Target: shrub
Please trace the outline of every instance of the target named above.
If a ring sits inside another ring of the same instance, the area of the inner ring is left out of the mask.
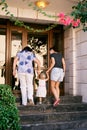
[[[17,107],[16,106],[15,102],[15,98],[13,94],[12,93],[11,86],[4,84],[0,84],[0,130],[20,130],[19,120],[20,120]]]

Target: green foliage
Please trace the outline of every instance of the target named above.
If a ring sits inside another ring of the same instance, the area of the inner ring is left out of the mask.
[[[4,11],[6,15],[8,15],[10,20],[16,25],[19,26],[23,27],[30,31],[35,32],[45,32],[50,30],[56,27],[57,25],[58,24],[53,24],[48,26],[47,28],[43,29],[36,29],[31,27],[24,24],[24,22],[19,20],[18,18],[14,17],[13,13],[12,15],[11,12],[8,11],[8,6],[6,2],[6,0],[0,0],[0,4],[2,7],[2,11]],[[83,26],[83,30],[86,31],[87,31],[87,0],[79,0],[79,1],[76,5],[72,7],[73,10],[70,15],[74,17],[75,21],[77,19],[80,19],[81,23]],[[39,13],[40,13],[45,16],[51,18],[55,18],[56,20],[58,16],[47,14],[46,12],[39,8],[34,5],[33,6],[33,2],[31,2],[27,5],[30,7],[32,7],[32,9],[38,12]],[[23,0],[21,1],[26,1],[24,0]]]
[[[72,10],[71,14],[74,18],[75,19],[80,19],[81,23],[83,26],[83,30],[86,31],[87,31],[87,0],[83,0],[79,2],[78,3],[78,4],[72,7],[73,11]]]
[[[19,119],[18,110],[15,103],[15,98],[13,94],[12,93],[11,87],[8,85],[4,84],[0,84],[0,130],[20,130]]]
[[[40,47],[44,47],[43,48],[46,46],[46,42],[44,42],[41,40],[39,40],[38,36],[37,38],[31,37],[28,41],[28,46],[29,44],[30,48],[32,48],[35,53],[37,53],[41,54],[42,53],[40,49]]]
[[[1,0],[0,3],[0,4],[2,7],[2,11],[4,11],[6,15],[10,16],[9,17],[9,20],[13,22],[14,24],[15,25],[26,28],[28,30],[34,32],[45,32],[50,30],[56,27],[57,25],[58,24],[53,24],[48,26],[47,28],[43,29],[36,29],[26,25],[26,23],[25,25],[23,21],[21,21],[15,17],[14,16],[10,11],[9,13],[7,2],[6,4],[6,0]],[[43,13],[42,14],[51,18],[53,17],[57,17],[55,16],[48,15],[40,9],[34,6],[33,9],[34,10],[38,11],[39,13]],[[27,6],[32,6],[32,3],[31,3]]]

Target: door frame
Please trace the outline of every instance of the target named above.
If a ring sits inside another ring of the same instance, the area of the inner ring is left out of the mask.
[[[5,83],[9,85],[11,85],[11,79],[10,81],[12,72],[11,67],[12,69],[11,64],[11,32],[14,31],[18,31],[22,32],[22,47],[25,47],[27,44],[27,37],[28,31],[24,28],[11,25],[10,21],[9,23],[8,21],[6,28],[7,28],[7,32],[6,35],[7,33],[6,38],[6,77],[5,81],[6,79]],[[47,34],[48,36],[48,44],[47,53],[49,49],[50,46],[51,48],[52,40],[52,31],[48,31],[50,32],[42,33],[43,34]],[[49,91],[46,93],[50,94],[50,89],[49,86],[47,91]],[[48,67],[49,65],[49,52],[48,54]],[[49,80],[48,82],[48,87],[49,85]]]
[[[27,35],[29,31],[22,27],[15,26],[9,21],[7,21],[7,25],[0,25],[0,28],[6,28],[6,45],[5,56],[6,60],[5,58],[6,64],[6,70],[5,77],[6,75],[5,84],[6,84],[10,85],[11,83],[10,79],[11,77],[11,72],[12,74],[11,69],[11,31],[16,31],[14,30],[22,32],[22,47],[25,47],[27,44]],[[49,67],[50,57],[49,52],[49,48],[53,46],[53,34],[54,30],[59,31],[61,31],[61,29],[58,30],[56,29],[48,31],[46,33],[48,36],[48,46],[47,50],[48,54],[48,65]],[[50,79],[48,82],[48,87],[49,85],[47,92],[48,96],[49,95],[51,94],[50,85]],[[44,34],[43,31],[42,33]]]
[[[11,25],[10,22],[7,22],[7,29],[6,42],[6,52],[5,50],[6,54],[6,79],[5,83],[9,85],[11,85],[11,80],[10,82],[12,72],[11,67],[12,69],[11,64],[11,32],[14,31],[18,31],[22,33],[22,47],[25,47],[27,44],[27,33],[24,28]]]

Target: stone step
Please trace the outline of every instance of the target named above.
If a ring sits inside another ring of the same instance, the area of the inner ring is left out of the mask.
[[[64,103],[81,103],[82,101],[82,96],[76,96],[69,95],[65,96],[60,96],[60,103],[66,104]],[[48,97],[47,100],[48,101],[52,103],[54,103],[51,101],[54,101],[54,98],[52,97]]]
[[[23,114],[24,112],[24,115],[27,111],[29,113],[33,113],[37,112],[35,113],[42,112],[47,112],[45,113],[54,112],[67,112],[82,111],[87,111],[87,103],[70,103],[72,104],[68,103],[70,104],[59,104],[58,106],[54,107],[52,106],[54,105],[45,105],[47,104],[40,105],[28,106],[30,105],[27,106],[19,105],[18,108],[21,114],[22,113]]]
[[[86,127],[87,129],[87,120],[76,120],[78,121],[73,121],[59,122],[54,121],[56,122],[42,123],[37,124],[39,123],[36,124],[32,123],[33,124],[29,124],[25,122],[21,124],[22,130],[85,130]]]
[[[62,104],[69,103],[81,103],[82,101],[82,96],[76,96],[69,95],[65,96],[60,96],[60,103],[64,103]],[[50,96],[51,97],[47,97],[43,102],[45,104],[53,104],[54,100],[54,97]],[[21,97],[17,97],[16,100],[17,103],[21,104]],[[34,100],[36,105],[37,101],[38,103],[38,98],[35,97]]]
[[[80,96],[76,96],[68,95],[66,96],[60,96],[61,100],[59,105],[55,107],[53,107],[54,98],[51,96],[52,97],[47,97],[44,101],[42,105],[38,105],[36,104],[33,106],[28,105],[26,106],[20,105],[20,100],[21,99],[17,98],[17,105],[19,110],[20,118],[20,122],[22,129],[23,130],[87,130],[87,103],[82,103],[82,97]],[[37,99],[35,97],[35,103],[37,103]]]
[[[87,130],[87,127],[83,128],[82,128],[70,129],[68,130]],[[66,130],[67,130],[67,129],[66,128]]]
[[[87,119],[87,111],[83,112],[77,112],[79,111],[75,112],[61,112],[47,113],[33,113],[27,114],[29,113],[24,114],[20,114],[21,123],[22,122],[28,122],[29,124],[34,123],[34,124],[41,123],[46,123],[51,121],[52,122],[56,122],[54,121],[59,122],[64,121],[62,122],[67,121],[72,121],[84,119]]]

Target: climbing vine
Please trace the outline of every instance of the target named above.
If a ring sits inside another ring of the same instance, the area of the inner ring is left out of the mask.
[[[47,17],[52,18],[58,18],[58,16],[54,15],[47,14],[47,13],[40,8],[39,8],[32,3],[34,2],[32,2],[28,4],[28,6],[33,8],[33,10],[37,11]]]
[[[14,22],[14,26],[15,25],[26,28],[28,30],[34,32],[45,32],[50,30],[56,27],[57,25],[58,24],[53,24],[48,26],[47,28],[43,29],[36,29],[29,26],[25,24],[23,23],[25,22],[18,20],[20,19],[15,18],[13,14],[12,15],[8,9],[8,6],[5,0],[1,0],[0,4],[2,7],[2,11],[5,11],[5,13],[8,17],[9,16],[10,21]],[[29,7],[31,5],[30,3]]]
[[[58,17],[58,23],[62,24],[62,25],[75,27],[75,28],[80,26],[81,23],[83,26],[83,30],[86,31],[87,31],[87,0],[82,0],[78,2],[77,5],[76,5],[72,7],[73,9],[73,10],[70,15],[70,16],[65,15],[67,14],[62,13],[62,12],[56,15],[52,15],[48,14],[40,8],[36,7],[33,3],[34,2],[29,3],[28,6],[31,7],[31,8],[39,13],[43,14],[45,16],[51,18],[55,18],[57,19]],[[0,4],[2,7],[2,11],[6,12],[5,13],[5,15],[9,16],[9,19],[13,22],[14,22],[15,25],[23,27],[27,29],[28,30],[35,32],[43,32],[48,31],[56,27],[57,25],[58,24],[53,24],[48,26],[47,28],[43,29],[38,29],[32,28],[32,27],[27,25],[22,21],[21,21],[17,18],[11,13],[10,12],[8,9],[8,4],[7,6],[6,0],[1,0]],[[70,17],[71,15],[72,17],[72,18]],[[24,1],[26,0],[21,0]]]

